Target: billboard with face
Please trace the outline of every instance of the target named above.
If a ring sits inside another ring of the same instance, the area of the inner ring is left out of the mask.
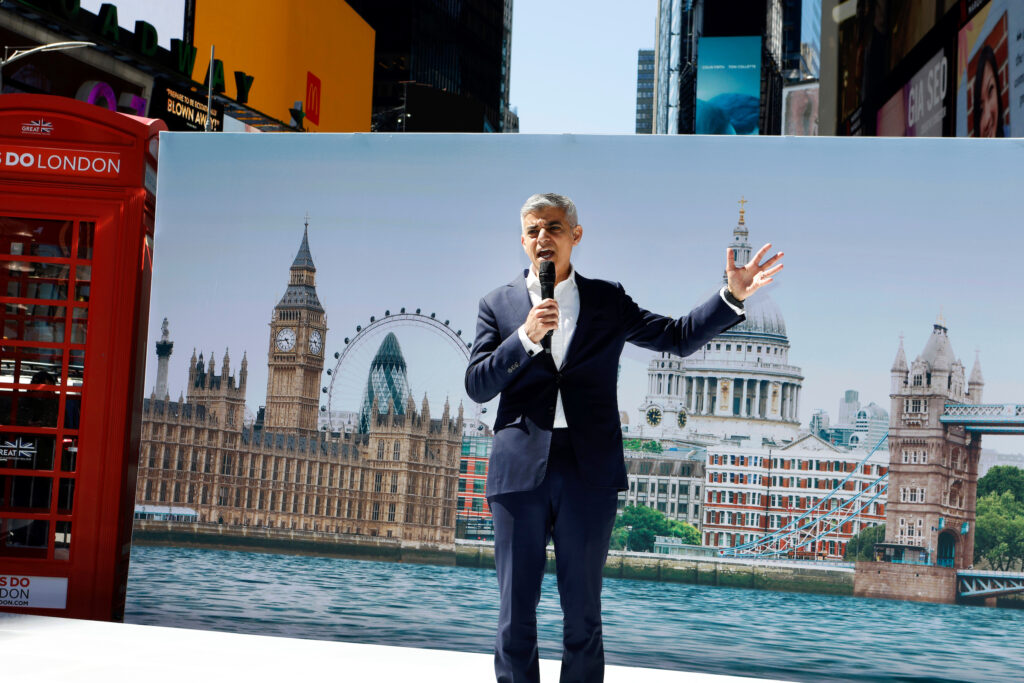
[[[1024,17],[1024,10],[1017,5],[1000,0],[993,0],[964,25],[959,34],[957,85],[957,135],[976,137],[1008,137],[1021,134],[1021,129],[1024,125]]]

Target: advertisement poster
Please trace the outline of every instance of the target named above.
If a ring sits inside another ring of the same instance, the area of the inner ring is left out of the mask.
[[[706,37],[701,40],[697,69],[697,93],[696,134],[757,135],[759,130],[759,111],[761,71],[761,38],[756,36],[744,37]]]
[[[948,61],[944,52],[939,52],[898,92],[878,111],[877,135],[882,136],[913,137],[942,137],[944,121],[947,115],[947,85],[950,79]]]
[[[900,503],[899,485],[879,494],[850,524],[827,529],[814,553],[776,558],[719,555],[775,532],[835,488],[844,500],[860,494],[835,470],[870,459],[852,475],[870,484],[891,461],[889,453],[834,444],[862,413],[888,427],[895,358],[917,369],[939,347],[986,404],[1022,404],[1021,324],[991,292],[1014,292],[1024,238],[1015,230],[1021,148],[955,140],[676,136],[242,135],[171,133],[163,135],[135,525],[125,620],[129,623],[492,654],[498,611],[498,585],[486,541],[459,532],[486,467],[487,446],[495,430],[496,401],[477,406],[463,391],[467,344],[473,341],[481,296],[524,276],[520,207],[535,192],[559,192],[575,200],[584,234],[571,256],[578,276],[617,281],[641,307],[666,315],[683,315],[721,289],[726,249],[785,251],[785,270],[749,301],[742,329],[683,360],[627,345],[619,361],[618,408],[630,462],[656,462],[620,499],[698,529],[683,558],[639,547],[631,529],[607,560],[602,603],[606,661],[610,664],[804,681],[926,680],[940,663],[947,680],[1011,680],[1018,675],[1024,610],[854,597],[856,537],[870,552],[886,507]],[[554,574],[545,575],[538,615],[540,657],[559,659],[563,630]],[[1023,450],[1019,437],[983,435],[982,447],[1010,460]],[[975,165],[991,170],[960,179],[957,193],[939,192],[951,168]],[[995,556],[965,557],[962,548],[954,560],[995,569]],[[979,503],[978,548],[992,527]],[[828,414],[835,439],[819,435]],[[946,513],[945,533],[963,526]],[[740,501],[751,492],[762,497],[756,506]],[[655,480],[674,468],[673,484]]]
[[[783,87],[783,135],[813,136],[818,135],[819,125],[819,86],[817,82],[810,84],[803,84]]]
[[[957,99],[957,136],[982,137],[1008,137],[1024,135],[1024,8],[1020,4],[1003,0],[992,0],[960,30],[958,46]]]

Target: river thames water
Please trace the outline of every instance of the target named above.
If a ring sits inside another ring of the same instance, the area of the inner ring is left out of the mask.
[[[1024,681],[1024,610],[928,604],[605,578],[603,597],[606,661],[613,664],[804,681]],[[493,635],[497,617],[497,583],[493,570],[213,550],[136,546],[132,550],[125,622],[290,637],[493,653]],[[554,575],[545,575],[538,619],[541,658],[560,659],[561,621]]]

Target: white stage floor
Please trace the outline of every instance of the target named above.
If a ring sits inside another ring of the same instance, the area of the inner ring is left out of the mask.
[[[494,680],[491,655],[435,650],[321,641],[8,614],[0,614],[0,650],[3,654],[0,677],[3,682],[59,683],[203,683],[210,680],[222,683],[296,683],[324,678],[334,681],[487,683]],[[766,680],[617,666],[606,667],[606,683],[720,683]],[[541,673],[544,683],[558,681],[559,661],[541,660]]]

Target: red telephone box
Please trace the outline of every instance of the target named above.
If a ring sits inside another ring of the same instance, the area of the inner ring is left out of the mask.
[[[164,122],[128,116],[67,98],[11,94],[0,96],[0,353],[0,611],[107,620],[123,619],[136,480],[146,332],[149,305],[158,136]]]

